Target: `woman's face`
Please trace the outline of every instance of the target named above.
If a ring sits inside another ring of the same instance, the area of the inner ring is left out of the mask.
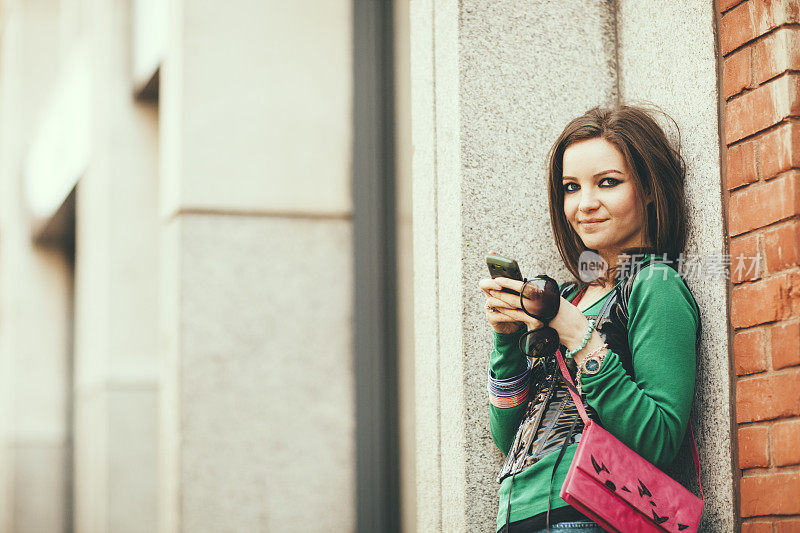
[[[562,187],[564,191],[564,214],[587,248],[596,250],[611,265],[616,264],[618,255],[623,248],[644,245],[644,213],[630,171],[622,154],[615,145],[602,138],[593,138],[574,143],[565,150],[563,157],[563,172]],[[601,223],[588,222],[601,219]]]

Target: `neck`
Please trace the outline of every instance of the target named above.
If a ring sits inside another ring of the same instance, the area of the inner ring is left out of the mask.
[[[625,260],[630,258],[631,254],[624,253],[620,250],[605,250],[603,251],[598,251],[598,253],[604,260],[607,264],[609,270]],[[597,286],[604,289],[608,289],[612,288],[616,285],[617,279],[612,278]],[[641,259],[641,255],[637,255],[636,258],[637,261]]]
[[[624,259],[628,255],[624,255],[620,256],[621,252],[617,250],[610,250],[606,251],[599,252],[599,254],[604,260],[608,266],[609,270],[615,267],[620,261]]]

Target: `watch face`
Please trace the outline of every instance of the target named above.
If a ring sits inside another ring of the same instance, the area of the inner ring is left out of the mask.
[[[595,359],[590,359],[585,362],[585,368],[587,372],[588,373],[593,374],[598,372],[600,367],[600,362]]]

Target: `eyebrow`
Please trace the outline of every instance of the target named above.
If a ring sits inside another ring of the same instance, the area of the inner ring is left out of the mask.
[[[609,169],[597,173],[592,177],[596,178],[607,173],[617,173],[622,174],[624,173],[620,171],[615,169]],[[578,179],[572,176],[568,176],[564,175],[563,177],[562,175],[562,180],[567,178],[574,179]]]

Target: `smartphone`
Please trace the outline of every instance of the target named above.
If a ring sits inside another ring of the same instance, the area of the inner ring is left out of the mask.
[[[492,278],[501,277],[522,281],[523,279],[520,269],[516,260],[511,259],[495,254],[486,256],[487,265]],[[507,288],[503,288],[502,292],[518,295],[518,292]]]

